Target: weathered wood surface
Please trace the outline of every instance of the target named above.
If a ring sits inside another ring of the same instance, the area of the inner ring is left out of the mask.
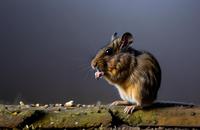
[[[126,114],[123,112],[124,106],[113,106],[111,107],[107,105],[98,105],[96,106],[92,105],[80,106],[82,105],[69,107],[50,105],[46,106],[22,105],[0,105],[0,128],[6,128],[29,129],[40,129],[47,128],[47,129],[54,128],[75,128],[82,129],[105,128],[113,128],[122,126],[133,127],[167,127],[190,128],[200,128],[200,106],[188,105],[172,104],[160,103],[156,103],[150,107],[140,110],[135,111],[133,114]]]

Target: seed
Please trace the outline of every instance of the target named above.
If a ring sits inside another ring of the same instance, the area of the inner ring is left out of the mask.
[[[72,100],[70,101],[65,103],[64,106],[67,107],[72,107],[74,105],[74,101]]]
[[[21,101],[18,103],[21,105],[26,105]]]
[[[63,105],[61,104],[55,104],[55,107],[61,107]]]

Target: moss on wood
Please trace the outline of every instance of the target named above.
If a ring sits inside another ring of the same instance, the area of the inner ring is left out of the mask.
[[[59,129],[66,128],[84,129],[105,128],[111,128],[123,126],[134,127],[145,127],[149,126],[154,127],[182,127],[187,128],[189,127],[200,128],[200,107],[198,106],[187,105],[173,104],[166,104],[163,103],[159,104],[155,104],[150,107],[135,111],[133,114],[125,114],[123,110],[125,106],[116,106],[110,107],[105,105],[80,107],[76,106],[72,107],[57,106],[53,105],[45,106],[18,105],[0,105],[0,128],[34,129],[42,129],[61,128]]]

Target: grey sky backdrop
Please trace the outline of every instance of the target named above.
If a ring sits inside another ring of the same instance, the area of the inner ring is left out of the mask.
[[[113,87],[109,85],[103,80],[95,81],[93,71],[87,70],[90,66],[90,61],[100,47],[104,46],[109,40],[112,33],[116,31],[122,33],[128,31],[134,34],[136,41],[133,46],[137,49],[147,50],[154,54],[159,61],[162,68],[163,75],[161,87],[158,100],[170,100],[200,103],[200,68],[200,7],[200,0],[140,0],[136,1],[132,0],[101,0],[97,1],[93,0],[35,0],[30,1],[24,0],[8,1],[10,0],[1,0],[0,3],[0,101],[4,103],[14,103],[23,100],[28,103],[62,103],[72,99],[79,103],[93,103],[100,101],[107,103],[119,98],[117,90]]]

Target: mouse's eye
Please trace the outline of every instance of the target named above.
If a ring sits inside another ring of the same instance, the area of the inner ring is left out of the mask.
[[[112,55],[113,53],[113,49],[112,48],[108,48],[105,52],[106,55]]]

